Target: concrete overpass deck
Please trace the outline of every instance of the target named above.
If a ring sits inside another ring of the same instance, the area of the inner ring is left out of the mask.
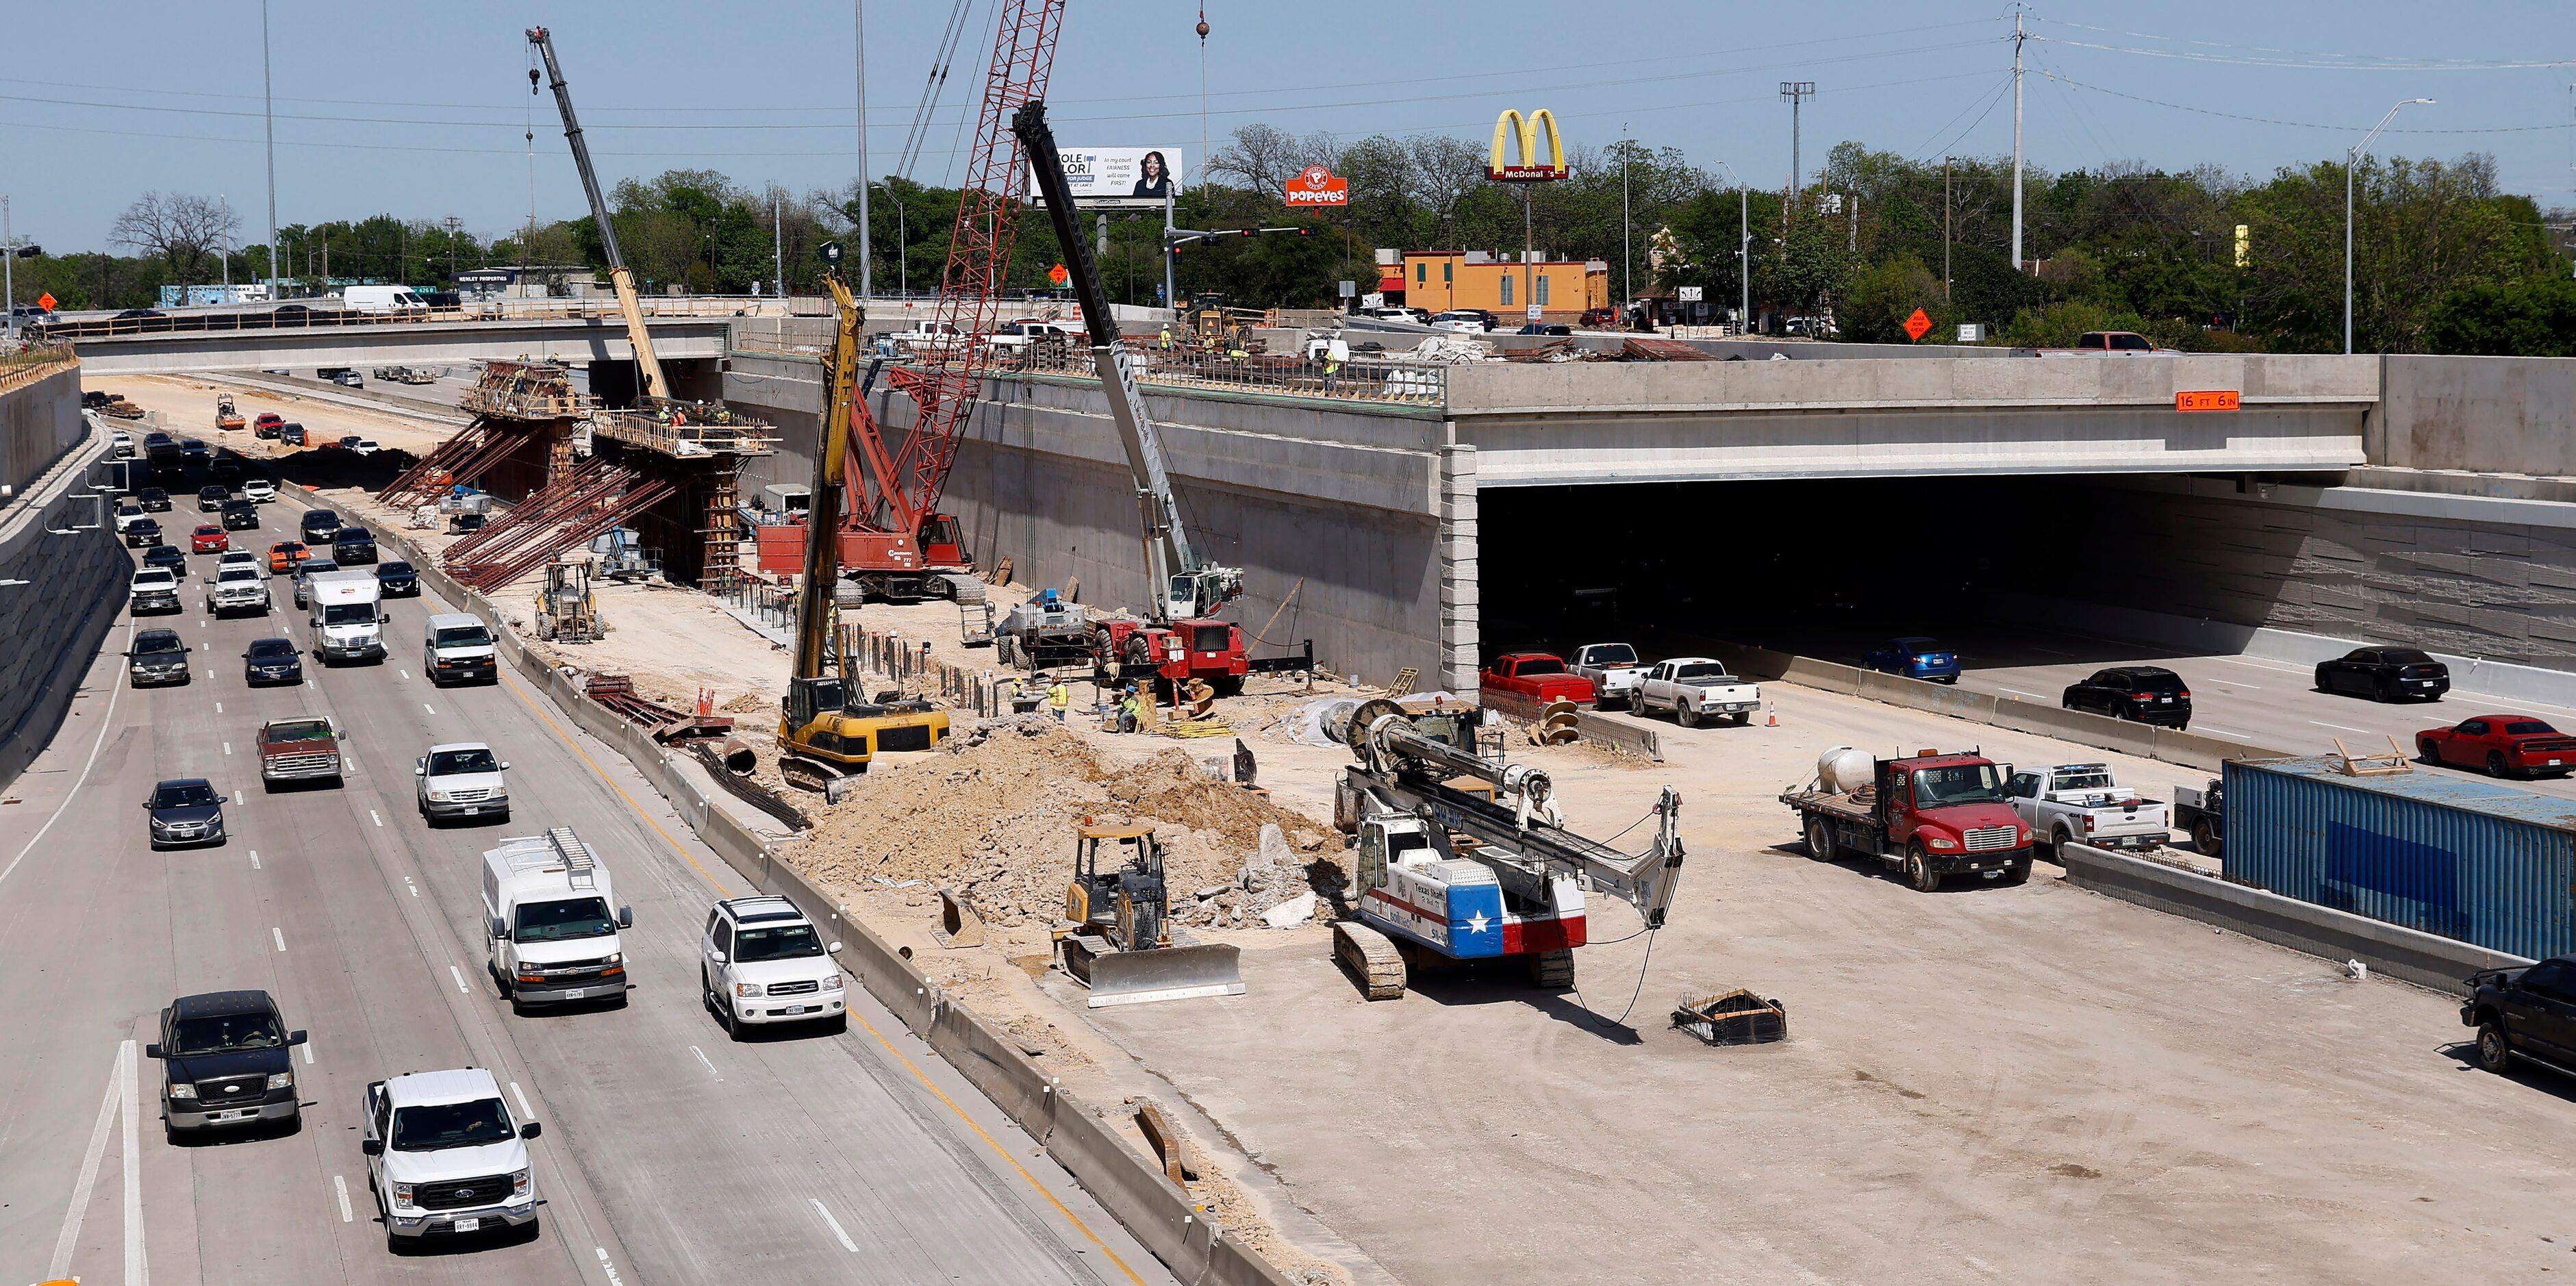
[[[172,330],[84,337],[73,341],[86,373],[99,377],[162,373],[241,371],[337,366],[365,369],[378,365],[457,363],[544,355],[571,361],[633,360],[623,320],[610,316],[427,320],[377,325],[345,325],[238,330]],[[647,318],[656,353],[663,361],[716,360],[728,351],[730,316],[673,316]]]

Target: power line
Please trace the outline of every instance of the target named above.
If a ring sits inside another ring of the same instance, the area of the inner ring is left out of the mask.
[[[2472,71],[2531,69],[2576,65],[2568,61],[2521,61],[2501,62],[2460,59],[2405,59],[2238,44],[2120,30],[2032,15],[2032,21],[2129,38],[2195,46],[2328,61],[2310,63],[2227,59],[2177,50],[2143,50],[2033,36],[2034,40],[2148,56],[2181,58],[2200,61],[2236,62],[2248,65],[2334,70]]]
[[[2134,95],[2074,80],[2061,74],[2043,70],[2040,74],[2058,83],[2132,101],[2198,114],[2247,122],[2346,133],[2352,132],[2351,124],[2320,124],[2232,113]],[[2576,121],[2552,124],[2502,127],[2433,129],[2386,129],[2388,134],[2447,135],[2482,135],[2555,131],[2576,128]]]

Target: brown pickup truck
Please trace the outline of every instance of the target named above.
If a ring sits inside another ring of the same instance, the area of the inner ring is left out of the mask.
[[[334,725],[328,717],[312,716],[273,720],[263,725],[256,736],[263,784],[272,789],[284,782],[328,779],[334,785],[341,785],[343,768]]]

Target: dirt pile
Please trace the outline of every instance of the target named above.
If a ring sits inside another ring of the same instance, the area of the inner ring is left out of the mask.
[[[1175,917],[1184,923],[1223,927],[1257,926],[1259,913],[1313,889],[1325,906],[1345,887],[1339,837],[1308,819],[1275,806],[1257,794],[1214,779],[1188,753],[1175,748],[1124,768],[1106,765],[1080,738],[1039,717],[999,724],[948,743],[947,753],[863,778],[841,803],[820,815],[814,837],[795,851],[806,875],[859,890],[951,888],[988,921],[1010,928],[1060,917],[1080,825],[1152,824],[1166,852],[1166,875]],[[1264,853],[1264,828],[1278,832]]]

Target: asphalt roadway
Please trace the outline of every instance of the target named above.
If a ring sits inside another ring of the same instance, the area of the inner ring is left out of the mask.
[[[306,685],[248,690],[237,657],[253,637],[308,634],[281,579],[269,617],[206,621],[193,584],[183,612],[118,625],[57,737],[0,805],[0,1005],[0,1254],[14,1280],[306,1283],[330,1282],[631,1283],[687,1282],[1170,1283],[1170,1275],[966,1082],[855,987],[846,1031],[789,1031],[731,1043],[697,997],[697,936],[713,899],[754,891],[693,837],[624,761],[570,727],[506,669],[498,685],[435,689],[418,673],[418,637],[435,597],[391,602],[384,663],[332,668],[308,659]],[[488,1066],[547,1131],[530,1146],[543,1208],[535,1237],[463,1238],[430,1254],[390,1255],[367,1185],[357,1126],[364,1085],[388,1074],[466,1065]],[[626,1006],[514,1018],[482,970],[478,855],[500,837],[570,823],[601,852],[637,922],[623,937],[634,989]],[[289,1024],[312,1033],[295,1062],[304,1104],[301,1131],[174,1145],[157,1126],[158,1064],[136,1058],[174,995],[255,986],[276,996]],[[432,742],[486,740],[509,762],[514,811],[507,826],[429,830],[411,806],[411,761]],[[258,779],[253,733],[268,717],[327,712],[347,733],[346,786],[267,794]],[[222,846],[150,852],[139,805],[159,778],[206,776],[230,797]],[[136,627],[171,625],[198,647],[191,685],[131,690],[118,657]],[[290,534],[301,510],[282,501],[234,543],[259,549]],[[190,580],[214,561],[191,555]]]

